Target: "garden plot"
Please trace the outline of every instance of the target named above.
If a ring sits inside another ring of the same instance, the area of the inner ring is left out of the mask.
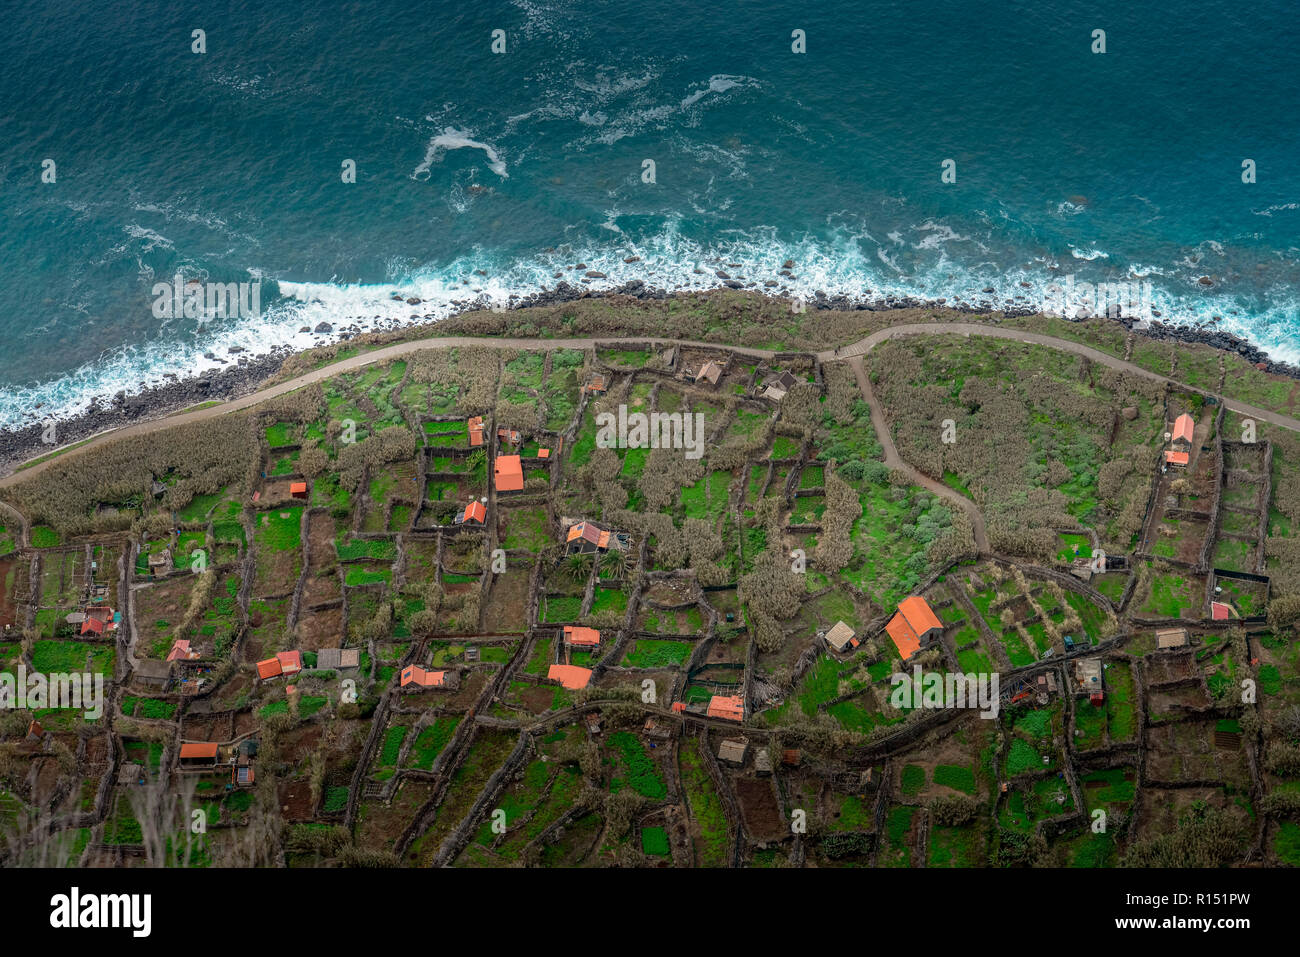
[[[396,842],[405,832],[411,822],[434,795],[434,783],[410,778],[403,778],[390,801],[368,800],[359,802],[357,810],[356,829],[357,841],[367,847],[393,851]]]
[[[301,532],[303,511],[300,506],[260,512],[254,516],[255,572],[253,592],[256,597],[278,597],[292,592],[302,569],[303,562]]]
[[[1196,807],[1211,808],[1225,813],[1230,821],[1237,825],[1242,835],[1254,832],[1253,814],[1248,795],[1243,789],[1232,787],[1193,786],[1153,787],[1144,785],[1137,800],[1138,832],[1147,835],[1166,834],[1176,832]]]
[[[1131,605],[1132,613],[1150,618],[1181,618],[1199,620],[1203,615],[1206,581],[1204,576],[1191,575],[1177,569],[1161,570],[1160,564],[1150,566],[1149,581],[1145,589],[1139,584]]]
[[[1001,762],[1003,780],[1010,780],[1022,775],[1044,772],[1056,772],[1064,765],[1061,744],[1064,740],[1064,699],[1056,696],[1046,707],[1030,709],[1017,708],[1005,709],[1001,718],[1010,729],[1010,744]]]
[[[468,749],[452,777],[451,783],[430,827],[413,842],[406,857],[407,863],[427,865],[443,842],[465,818],[492,775],[503,763],[517,742],[517,736],[512,733],[481,728],[476,731]]]
[[[84,546],[71,549],[43,551],[40,556],[41,578],[39,603],[42,608],[70,608],[79,604],[84,597],[88,580]]]
[[[507,866],[518,863],[525,848],[570,810],[583,784],[581,772],[575,764],[563,764],[537,759],[525,765],[520,779],[510,783],[498,799],[498,807],[504,814],[505,832],[498,834],[490,818],[484,820],[456,861],[456,866]]]
[[[1214,600],[1228,605],[1240,618],[1265,615],[1268,593],[1267,583],[1234,579],[1216,575]]]
[[[1059,771],[1037,779],[1026,779],[1013,783],[998,803],[998,822],[1001,827],[1014,831],[1032,833],[1040,822],[1078,813],[1072,792],[1063,772]]]
[[[484,611],[483,624],[486,631],[493,633],[522,632],[529,624],[526,619],[530,579],[530,569],[521,566],[509,565],[504,573],[491,576],[487,595],[483,603]]]
[[[498,539],[500,546],[508,550],[522,549],[538,555],[557,539],[551,528],[549,517],[545,508],[541,506],[522,507],[499,507],[496,511],[498,526]]]
[[[1150,544],[1150,552],[1154,557],[1194,564],[1198,561],[1209,529],[1208,523],[1203,520],[1187,518],[1172,518],[1167,515],[1153,525],[1153,535]]]
[[[1246,789],[1251,786],[1244,753],[1241,749],[1225,749],[1216,742],[1217,719],[1192,719],[1148,725],[1145,736],[1146,758],[1146,778],[1153,782],[1177,784],[1216,781]]]
[[[181,625],[190,603],[190,595],[196,581],[191,576],[165,580],[135,589],[132,594],[136,632],[135,655],[162,660],[168,654],[174,637],[173,630]]]

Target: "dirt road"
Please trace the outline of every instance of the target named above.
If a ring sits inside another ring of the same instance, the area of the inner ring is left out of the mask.
[[[585,349],[598,345],[616,346],[633,343],[725,349],[747,357],[770,358],[776,351],[688,340],[654,339],[642,336],[622,338],[528,339],[463,337],[436,337],[393,344],[328,365],[242,397],[210,407],[141,422],[99,434],[67,453],[0,477],[0,488],[11,486],[48,468],[54,462],[61,462],[116,438],[149,434],[164,429],[246,409],[277,396],[377,362],[387,362],[421,350],[475,345],[507,349],[553,350],[562,348]],[[981,324],[959,322],[908,324],[888,327],[850,345],[817,353],[823,362],[860,358],[884,341],[909,335],[942,334],[980,335],[1043,345],[1081,355],[1103,365],[1184,387],[1181,383],[1076,342],[1034,333]],[[1231,400],[1224,400],[1228,409],[1300,433],[1300,420]],[[873,422],[886,448],[893,448],[888,433],[877,419],[878,408],[873,402]]]

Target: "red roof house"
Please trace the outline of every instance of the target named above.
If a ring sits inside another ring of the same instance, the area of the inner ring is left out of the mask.
[[[304,499],[308,497],[308,490],[306,481],[303,481],[290,483],[290,493],[292,497]]]
[[[282,673],[286,675],[294,674],[302,670],[302,661],[301,652],[297,650],[278,652],[276,657],[281,666]]]
[[[576,690],[586,687],[591,679],[592,670],[572,665],[551,664],[548,671],[547,679],[557,681],[565,688],[569,690]]]
[[[96,617],[87,617],[83,622],[80,631],[81,636],[91,634],[98,636],[103,634],[105,629],[105,623]]]
[[[445,683],[446,671],[429,671],[417,665],[409,665],[401,672],[400,686],[405,687],[412,684],[422,688],[427,687],[441,687]]]
[[[456,524],[472,523],[485,524],[486,512],[485,505],[479,501],[475,501],[468,504],[458,515],[456,519]]]
[[[1224,603],[1218,602],[1211,602],[1211,606],[1212,620],[1229,620],[1232,616],[1232,610],[1230,606]]]
[[[524,483],[522,472],[521,459],[519,455],[510,455],[506,456],[497,456],[494,467],[496,487],[499,492],[506,491],[519,491],[523,489]]]
[[[600,632],[596,629],[588,627],[565,625],[563,629],[564,640],[567,644],[583,647],[595,647],[599,645],[601,640]]]
[[[1177,443],[1182,442],[1190,446],[1193,440],[1194,426],[1194,421],[1190,414],[1185,413],[1177,417],[1172,430],[1171,441]]]
[[[1165,453],[1165,460],[1168,465],[1187,466],[1189,463],[1189,453],[1184,451],[1167,450]]]
[[[886,631],[894,643],[904,661],[912,657],[926,643],[942,631],[942,624],[933,612],[924,598],[920,596],[910,596],[899,603],[898,612],[886,626]]]
[[[743,697],[737,696],[726,696],[716,695],[711,698],[706,713],[709,717],[720,718],[737,721],[743,721],[744,713]]]
[[[165,660],[167,661],[184,660],[192,660],[200,657],[199,653],[191,649],[191,642],[187,639],[176,639],[173,644]]]
[[[259,679],[265,680],[283,675],[283,667],[279,657],[273,657],[256,663]]]
[[[182,761],[197,761],[211,763],[215,763],[218,752],[218,744],[214,742],[187,742],[182,743],[179,756]]]
[[[468,430],[469,442],[471,447],[481,447],[484,442],[484,436],[485,432],[482,416],[476,416],[468,419],[467,424]]]

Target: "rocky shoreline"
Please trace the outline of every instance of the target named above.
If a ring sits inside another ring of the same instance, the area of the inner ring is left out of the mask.
[[[169,382],[129,395],[123,390],[112,397],[95,399],[86,412],[56,422],[54,444],[45,441],[45,424],[38,421],[18,429],[0,429],[0,474],[10,474],[20,463],[110,430],[141,421],[160,418],[208,401],[225,401],[257,391],[297,350],[281,348],[257,355],[239,354],[233,366],[186,379],[168,373]],[[1136,334],[1153,339],[1202,344],[1239,355],[1262,371],[1300,379],[1300,367],[1271,359],[1266,352],[1239,336],[1204,326],[1181,326],[1161,321],[1145,322],[1122,316],[1115,320]],[[929,301],[907,297],[856,298],[817,291],[805,304],[810,310],[887,311],[896,309],[941,308],[966,315],[986,315],[992,311],[1007,317],[1033,316],[1040,311],[1027,305],[940,299]],[[646,301],[664,300],[685,292],[652,287],[637,279],[612,289],[596,290],[562,280],[552,289],[544,288],[527,296],[511,296],[509,310],[562,304],[584,298],[624,297]],[[322,322],[312,332],[333,338],[304,350],[366,334],[402,333],[402,339],[419,338],[421,330],[459,315],[492,307],[483,297],[452,301],[453,311],[443,318],[413,315],[408,323],[393,322],[387,330],[349,325],[337,329]],[[774,296],[788,291],[773,279],[764,283],[742,282],[718,270],[723,287]],[[405,298],[395,292],[392,297],[414,307],[423,304],[419,298]],[[793,263],[787,261],[781,275],[788,279]],[[590,271],[578,281],[590,281]]]

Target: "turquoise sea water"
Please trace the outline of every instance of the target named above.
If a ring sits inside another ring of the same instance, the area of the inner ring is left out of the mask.
[[[300,327],[448,312],[451,299],[531,293],[577,261],[608,275],[594,289],[638,279],[663,288],[717,286],[717,269],[761,283],[794,258],[794,291],[1038,303],[1050,282],[1147,280],[1165,320],[1193,322],[1214,316],[1284,360],[1300,361],[1299,47],[1292,6],[1281,2],[1168,4],[838,0],[803,6],[757,2],[389,4],[120,3],[10,3],[0,54],[5,99],[0,132],[0,427],[79,409],[92,397],[214,367],[202,354],[313,343]],[[263,282],[258,318],[156,318],[152,287],[181,273],[186,279]],[[393,289],[428,300],[416,310],[390,300]],[[191,30],[206,30],[207,53],[191,53]],[[956,160],[957,183],[940,182],[942,160]],[[1106,30],[1107,53],[1091,53],[1092,30]],[[1244,158],[1256,161],[1258,182],[1241,183]],[[41,162],[55,160],[57,182],[41,183]],[[806,31],[807,53],[790,51],[794,29]],[[506,54],[491,53],[494,29],[506,31]],[[356,161],[357,183],[340,182],[345,159]],[[656,183],[642,182],[644,160],[655,161]]]

